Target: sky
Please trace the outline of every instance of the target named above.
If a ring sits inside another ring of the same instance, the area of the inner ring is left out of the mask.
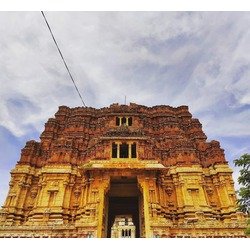
[[[218,140],[225,151],[226,158],[234,171],[233,176],[237,190],[238,169],[234,168],[233,160],[245,153],[250,153],[250,32],[250,12],[152,12],[44,12],[47,18],[68,65],[87,106],[98,108],[108,106],[113,103],[124,104],[125,94],[127,101],[149,106],[158,105],[168,105],[173,106],[188,105],[193,117],[198,118],[202,124],[209,141]],[[82,105],[55,46],[42,16],[40,12],[0,12],[0,164],[0,204],[2,206],[7,194],[11,171],[19,159],[21,150],[27,140],[38,140],[48,118],[53,117],[60,105],[75,107]]]

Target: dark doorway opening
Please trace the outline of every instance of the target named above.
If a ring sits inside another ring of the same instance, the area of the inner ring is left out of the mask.
[[[116,216],[127,215],[131,216],[133,223],[135,226],[135,234],[136,238],[140,238],[141,221],[142,219],[140,214],[141,208],[140,210],[140,205],[142,198],[141,193],[138,188],[137,178],[117,177],[111,179],[110,188],[108,193],[106,197],[107,201],[107,205],[106,209],[107,213],[106,230],[106,237],[111,238],[111,227],[113,226]]]
[[[139,216],[138,201],[139,203],[138,197],[109,197],[109,204],[108,223],[108,228],[107,237],[110,238],[111,236],[111,228],[115,220],[115,217],[118,215],[128,214],[132,216],[132,219],[134,224],[136,228],[136,238],[140,238],[140,232],[139,227],[140,229],[139,220]]]

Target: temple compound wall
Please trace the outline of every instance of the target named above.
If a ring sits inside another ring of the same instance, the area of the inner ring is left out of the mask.
[[[119,228],[120,236],[143,237],[244,237],[246,222],[245,216],[237,211],[235,190],[231,170],[218,141],[208,141],[199,120],[192,117],[187,106],[174,107],[166,106],[148,107],[131,103],[128,105],[113,104],[109,107],[99,109],[78,107],[74,108],[60,106],[54,118],[48,120],[40,137],[40,142],[28,141],[22,150],[20,159],[12,171],[8,194],[0,215],[0,237],[117,237],[114,228]],[[121,218],[125,218],[124,224],[117,224]],[[129,217],[131,228],[125,223]]]

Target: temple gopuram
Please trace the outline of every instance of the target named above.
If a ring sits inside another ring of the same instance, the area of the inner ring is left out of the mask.
[[[120,237],[154,238],[173,237],[245,237],[246,220],[244,214],[237,211],[235,190],[231,170],[218,141],[208,142],[198,119],[192,117],[187,106],[173,107],[162,105],[149,107],[131,103],[127,105],[112,104],[108,107],[98,109],[87,107],[70,108],[61,105],[54,118],[49,118],[40,137],[40,142],[32,140],[27,142],[21,153],[21,157],[12,171],[7,198],[0,212],[0,237],[74,237],[78,238],[91,237],[105,238]]]

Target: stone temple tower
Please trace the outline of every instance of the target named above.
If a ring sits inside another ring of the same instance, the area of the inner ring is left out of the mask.
[[[62,105],[54,117],[48,120],[40,137],[40,142],[28,141],[22,151],[20,159],[12,171],[8,194],[0,215],[0,237],[111,237],[115,229],[121,232],[120,237],[244,237],[245,219],[244,214],[237,212],[235,192],[232,177],[232,171],[229,167],[218,141],[208,142],[198,119],[192,118],[187,106],[173,107],[163,105],[151,107],[130,103],[130,105],[113,104],[109,107],[99,109],[78,107],[73,109]]]

